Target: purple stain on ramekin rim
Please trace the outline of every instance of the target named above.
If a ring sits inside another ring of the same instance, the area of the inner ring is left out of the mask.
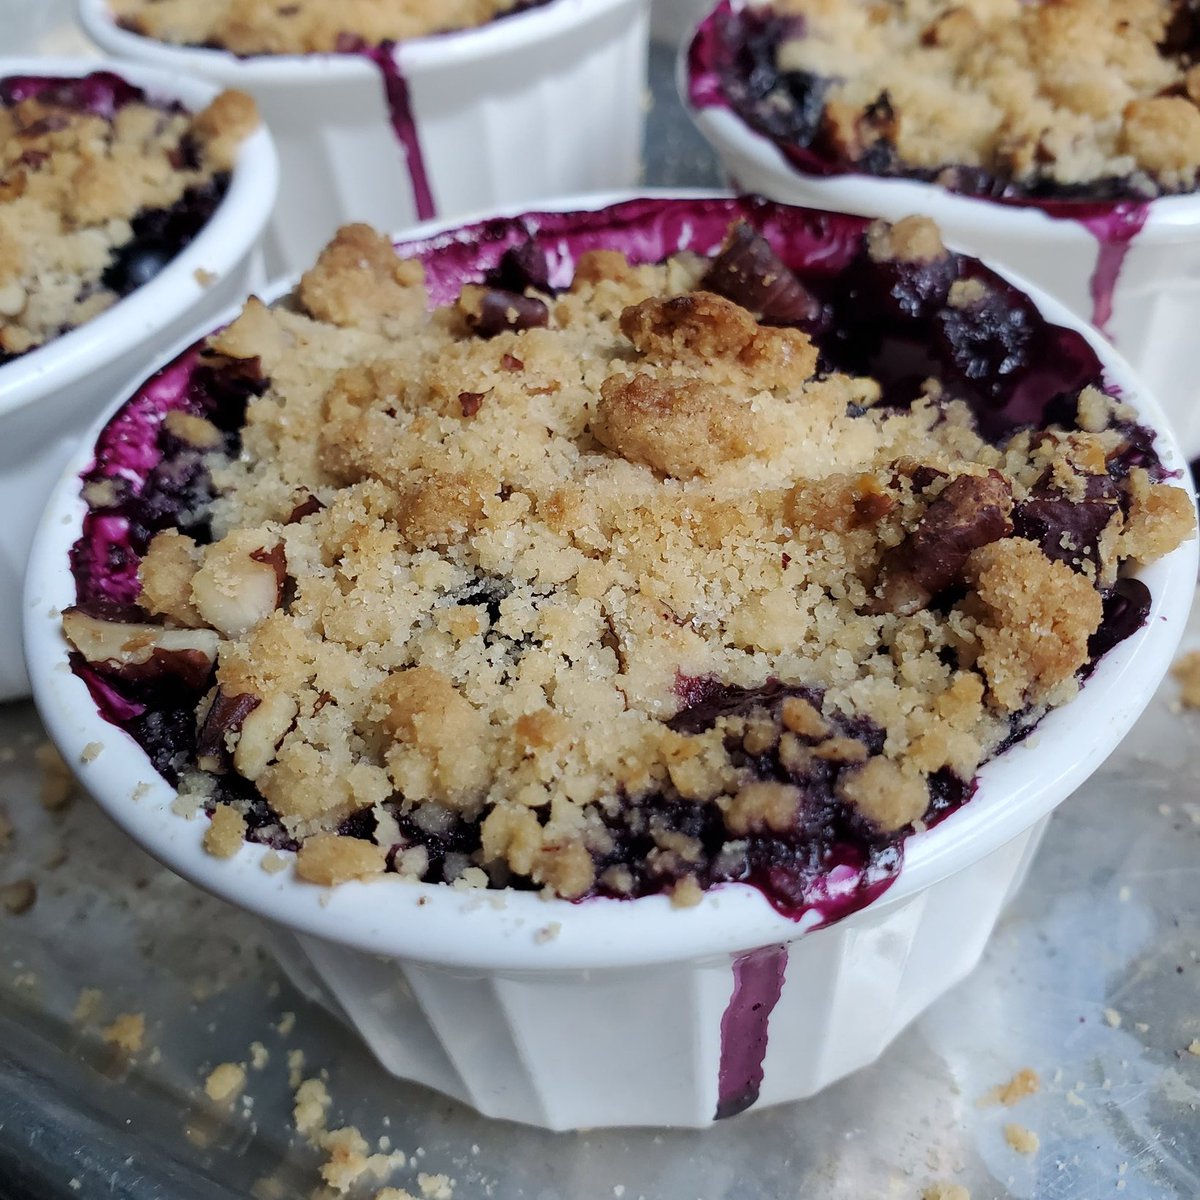
[[[755,12],[735,8],[731,0],[722,0],[701,23],[687,49],[687,97],[694,109],[723,108],[733,113],[757,133],[771,141],[785,160],[797,171],[819,177],[842,176],[905,180],[933,185],[966,198],[1016,207],[1036,208],[1052,219],[1076,221],[1096,239],[1099,255],[1089,283],[1093,325],[1107,335],[1119,273],[1134,239],[1148,220],[1151,201],[1142,192],[1109,178],[1094,186],[1090,195],[1085,185],[1033,194],[986,171],[950,166],[936,169],[900,167],[893,157],[887,162],[888,170],[872,171],[855,162],[839,160],[812,147],[788,142],[764,125],[743,93],[747,83],[733,66],[744,46],[742,33],[756,24],[773,24],[775,37],[803,35],[803,18],[773,14],[769,9]]]
[[[400,253],[422,258],[433,305],[452,299],[466,281],[478,282],[501,267],[506,251],[534,240],[545,256],[551,288],[567,286],[579,254],[599,247],[622,249],[633,262],[660,261],[677,249],[714,252],[733,223],[744,220],[764,234],[784,262],[813,293],[873,331],[879,323],[874,306],[889,299],[867,297],[846,284],[861,272],[866,219],[791,208],[752,197],[683,199],[639,198],[598,210],[564,213],[532,213],[497,219],[399,244]],[[71,557],[81,608],[136,605],[138,554],[131,550],[129,529],[139,523],[138,502],[162,461],[161,430],[164,414],[175,408],[211,417],[230,435],[237,400],[254,392],[257,367],[240,363],[236,379],[212,374],[195,345],[151,378],[105,426],[97,441],[95,462],[83,476],[86,484],[106,483],[120,495],[115,508],[90,507]],[[899,875],[904,841],[881,839],[828,819],[819,842],[799,844],[772,860],[769,846],[758,859],[748,855],[745,874],[701,880],[706,886],[736,881],[752,883],[784,916],[813,918],[814,926],[835,921],[881,896]],[[1032,312],[1021,317],[1027,340],[1049,364],[1032,364],[1001,399],[978,393],[974,407],[1000,437],[1035,420],[1049,421],[1065,391],[1103,382],[1102,365],[1085,338]],[[975,785],[944,772],[931,779],[932,802],[924,824],[933,825],[968,801]],[[135,734],[142,716],[134,697],[111,696],[89,683],[105,718]],[[999,305],[1027,303],[1011,286],[973,260],[963,260],[963,270],[994,285]],[[1151,467],[1156,461],[1148,430],[1135,451]],[[928,314],[914,326],[935,347]],[[936,343],[950,355],[957,341]],[[983,335],[972,328],[967,343]],[[1029,729],[1014,729],[1014,741]]]

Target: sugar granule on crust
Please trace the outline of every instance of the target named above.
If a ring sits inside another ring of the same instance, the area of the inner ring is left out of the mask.
[[[877,856],[963,798],[980,763],[1077,689],[1124,560],[1152,560],[1193,533],[1187,496],[1141,467],[1125,468],[1130,412],[1090,385],[1064,410],[1079,422],[988,439],[951,377],[928,380],[909,405],[882,404],[878,379],[829,368],[817,333],[761,317],[783,283],[791,313],[821,311],[756,232],[736,227],[712,259],[685,252],[641,266],[610,250],[581,253],[570,286],[512,291],[486,279],[430,312],[423,268],[366,226],[346,226],[322,253],[286,306],[252,302],[204,346],[198,365],[218,387],[243,389],[238,445],[197,412],[164,418],[166,445],[208,471],[203,521],[156,533],[141,560],[143,621],[120,624],[68,609],[63,626],[88,663],[120,680],[148,667],[194,674],[196,747],[179,790],[215,814],[205,843],[232,853],[239,833],[295,853],[296,875],[321,887],[393,874],[460,887],[533,887],[563,898],[667,892],[685,906],[715,883],[780,866],[803,884],[836,844]],[[947,318],[973,338],[977,311],[1015,303],[994,278],[965,271],[929,220],[865,227],[855,271],[969,282]]]

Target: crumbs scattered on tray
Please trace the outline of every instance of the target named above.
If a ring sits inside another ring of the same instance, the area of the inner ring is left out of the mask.
[[[1006,1082],[991,1089],[977,1101],[977,1107],[985,1107],[998,1104],[1010,1108],[1026,1097],[1036,1094],[1040,1088],[1040,1079],[1036,1071],[1027,1067],[1019,1070]]]

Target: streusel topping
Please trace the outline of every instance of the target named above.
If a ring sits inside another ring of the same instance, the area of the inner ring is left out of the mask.
[[[288,4],[247,4],[240,0],[111,0],[111,10],[121,25],[135,32],[168,43],[226,49],[237,55],[294,54],[336,51],[348,36],[371,45],[479,26],[520,8],[533,7],[529,0],[297,0]]]
[[[237,452],[205,416],[171,411],[162,444],[206,455],[215,494],[204,523],[187,513],[151,538],[140,565],[140,623],[114,624],[86,605],[67,614],[66,631],[86,661],[118,681],[191,671],[200,694],[191,761],[165,760],[190,795],[237,810],[209,839],[218,854],[245,828],[299,848],[299,874],[322,884],[390,871],[470,885],[540,886],[563,897],[669,890],[694,900],[708,883],[777,868],[813,878],[856,838],[878,851],[965,789],[982,760],[1044,712],[1075,695],[1125,562],[1154,559],[1192,533],[1187,493],[1159,480],[1125,408],[1093,385],[1066,396],[1063,425],[983,437],[974,407],[932,375],[902,404],[891,382],[834,368],[833,304],[808,291],[750,227],[737,225],[715,259],[687,252],[638,266],[614,249],[579,254],[569,286],[551,289],[542,267],[471,283],[431,313],[420,261],[398,258],[386,238],[361,225],[342,229],[287,303],[270,308],[254,300],[204,347],[202,363],[219,378],[253,381]],[[915,217],[894,226],[857,224],[847,279],[892,281],[883,304],[945,309],[945,338],[981,354],[1012,289],[947,252],[930,222]],[[123,503],[91,482],[96,508]],[[877,302],[859,284],[858,310]]]
[[[1179,0],[792,0],[751,3],[744,19],[753,25],[765,11],[782,19],[775,30],[774,86],[761,85],[753,106],[762,120],[777,123],[790,139],[829,158],[880,173],[981,171],[1025,189],[1068,191],[1101,181],[1123,180],[1132,194],[1151,195],[1194,188],[1200,163],[1200,28],[1193,5]]]
[[[39,346],[99,314],[158,271],[198,230],[224,194],[240,142],[259,122],[253,101],[241,92],[224,92],[197,115],[153,101],[115,76],[99,73],[80,80],[47,81],[22,77],[0,80],[0,362]]]

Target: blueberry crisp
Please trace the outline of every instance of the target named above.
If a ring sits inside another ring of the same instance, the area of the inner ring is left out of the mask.
[[[549,1],[545,0],[318,0],[296,0],[287,4],[247,4],[239,0],[111,0],[111,9],[120,24],[128,30],[167,43],[224,49],[238,55],[296,54],[340,51],[347,38],[374,45],[480,26],[493,20]]]
[[[175,103],[159,102],[110,72],[97,72],[81,78],[16,76],[0,79],[0,365],[91,319],[156,275],[204,226],[226,192],[239,144],[259,122],[252,99],[239,92],[225,92],[194,116]]]
[[[933,180],[955,190],[1000,198],[1141,199],[1195,189],[1200,160],[1200,11],[1191,0],[802,0],[772,0],[768,3],[723,4],[693,48],[693,96],[697,72],[715,74],[725,98],[752,127],[774,140],[800,168],[820,172],[849,170]]]
[[[90,511],[72,557],[79,599],[63,618],[75,665],[107,717],[129,731],[192,806],[212,815],[206,845],[225,856],[249,840],[296,851],[299,876],[324,885],[385,872],[459,886],[537,888],[568,899],[667,892],[684,904],[723,880],[754,883],[783,911],[836,913],[865,902],[896,875],[904,838],[970,799],[976,768],[1077,692],[1096,659],[1145,620],[1150,594],[1130,572],[1193,536],[1192,502],[1167,476],[1134,412],[1105,389],[1100,362],[1081,335],[1046,323],[1029,300],[979,263],[946,250],[933,223],[915,216],[893,225],[742,200],[636,201],[598,211],[492,221],[397,254],[388,240],[363,225],[343,228],[287,300],[270,308],[253,298],[236,319],[151,380],[106,430],[83,484]]]

